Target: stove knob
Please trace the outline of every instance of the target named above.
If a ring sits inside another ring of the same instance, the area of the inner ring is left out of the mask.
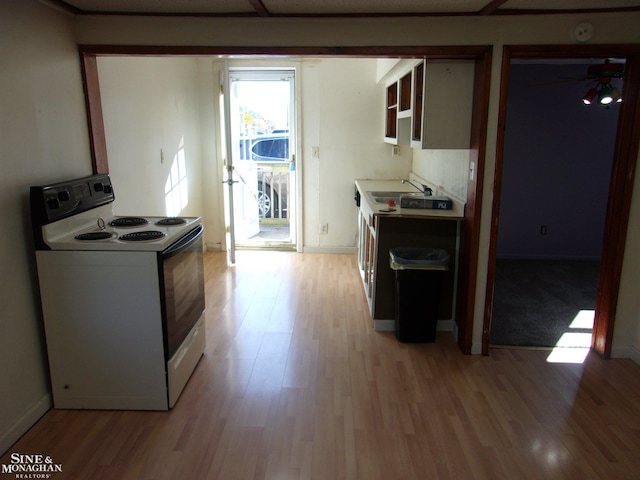
[[[109,194],[111,194],[112,193],[112,189],[111,185],[107,185],[109,184],[105,185],[104,186],[104,193]]]
[[[95,183],[94,186],[94,190],[97,192],[102,192],[103,190],[103,184],[101,183]]]
[[[54,210],[59,208],[60,206],[60,204],[57,198],[51,198],[47,200],[47,205],[50,210]]]
[[[65,190],[66,191],[60,191],[57,196],[59,201],[61,202],[68,201],[70,200],[70,196],[69,192]]]

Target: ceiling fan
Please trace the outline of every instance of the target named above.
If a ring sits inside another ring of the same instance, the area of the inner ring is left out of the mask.
[[[611,83],[613,78],[622,79],[624,74],[624,63],[612,63],[607,59],[603,64],[589,65],[585,79],[590,79],[595,80],[596,84],[590,88],[582,98],[584,105],[591,105],[597,97],[597,102],[603,105],[608,105],[614,102],[622,102],[621,91]]]
[[[586,74],[578,77],[568,77],[558,76],[560,80],[553,82],[547,82],[535,84],[530,84],[530,86],[542,86],[557,83],[585,81],[589,81],[589,89],[582,98],[582,102],[586,105],[590,105],[594,103],[598,103],[605,106],[615,102],[620,103],[622,100],[621,92],[612,82],[613,79],[623,79],[624,73],[625,63],[613,63],[608,59],[602,63],[594,64],[588,66]]]

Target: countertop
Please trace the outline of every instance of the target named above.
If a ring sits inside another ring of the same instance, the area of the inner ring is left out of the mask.
[[[453,205],[450,210],[438,209],[424,209],[402,208],[398,205],[395,206],[395,211],[389,212],[380,211],[390,208],[385,204],[374,203],[367,192],[371,191],[380,192],[386,191],[393,192],[401,192],[414,193],[418,190],[408,183],[404,184],[399,179],[383,180],[357,179],[355,183],[356,187],[360,193],[361,208],[372,215],[380,215],[398,217],[409,217],[448,220],[462,220],[464,217],[464,203],[445,192],[441,192],[434,188],[434,196],[448,196],[452,201]]]

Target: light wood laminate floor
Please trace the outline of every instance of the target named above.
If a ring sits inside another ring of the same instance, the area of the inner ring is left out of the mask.
[[[0,461],[8,465],[10,452],[44,454],[64,469],[50,478],[79,480],[204,479],[247,480],[270,479],[366,480],[423,479],[640,479],[640,366],[629,360],[603,360],[592,353],[583,365],[547,363],[548,351],[497,349],[487,357],[462,355],[448,333],[439,333],[436,344],[399,344],[391,333],[376,333],[372,329],[354,256],[240,251],[237,266],[227,268],[224,253],[205,253],[207,309],[207,349],[175,408],[171,412],[49,411]]]

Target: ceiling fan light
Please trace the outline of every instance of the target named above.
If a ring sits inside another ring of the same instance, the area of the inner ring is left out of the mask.
[[[588,105],[592,104],[597,94],[597,90],[595,88],[591,88],[582,98],[582,100],[585,105]]]
[[[600,90],[600,91],[598,96],[600,104],[607,105],[613,102],[614,100],[613,91],[615,90],[609,85],[604,87]]]
[[[614,87],[612,90],[611,95],[613,99],[614,102],[619,103],[623,100],[622,99],[621,93],[618,89]]]

